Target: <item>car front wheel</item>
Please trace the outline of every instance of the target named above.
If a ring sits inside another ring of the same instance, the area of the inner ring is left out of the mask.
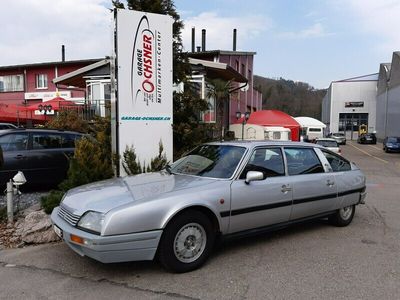
[[[351,223],[354,216],[355,210],[355,205],[351,205],[337,210],[334,215],[332,215],[329,219],[332,224],[339,227],[343,227],[348,225]]]
[[[195,210],[191,210],[183,213],[174,218],[167,226],[161,238],[159,249],[159,259],[161,264],[168,270],[179,273],[191,271],[196,269],[204,263],[212,250],[215,238],[215,233],[211,221],[201,212]]]

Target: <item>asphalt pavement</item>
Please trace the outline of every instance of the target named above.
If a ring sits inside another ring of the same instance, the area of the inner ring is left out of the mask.
[[[353,222],[348,227],[340,228],[331,226],[322,220],[295,226],[276,232],[224,243],[201,269],[186,274],[172,274],[165,271],[155,262],[144,262],[113,264],[102,264],[90,259],[79,256],[62,243],[0,251],[0,299],[181,299],[399,299],[400,292],[400,153],[384,153],[381,145],[360,145],[351,140],[342,149],[342,154],[360,167],[367,176],[367,204],[358,206]]]

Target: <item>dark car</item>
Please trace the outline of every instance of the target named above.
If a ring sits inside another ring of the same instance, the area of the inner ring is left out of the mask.
[[[377,141],[376,136],[374,133],[367,133],[359,135],[357,142],[361,144],[376,144]]]
[[[0,123],[0,130],[13,129],[17,129],[18,127],[13,124],[9,123]]]
[[[400,137],[396,137],[390,136],[392,137],[386,137],[383,142],[383,150],[386,152],[400,152]]]
[[[3,153],[4,163],[0,171],[0,186],[4,186],[18,171],[22,171],[26,177],[28,186],[37,185],[55,185],[61,182],[66,176],[69,165],[69,159],[74,153],[75,145],[75,141],[83,136],[81,133],[68,131],[33,129],[11,129],[0,131],[0,143]]]
[[[331,133],[327,136],[330,138],[332,138],[336,140],[339,145],[345,145],[346,143],[346,137],[344,133]]]

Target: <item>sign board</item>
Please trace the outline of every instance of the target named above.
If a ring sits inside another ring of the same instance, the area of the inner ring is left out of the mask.
[[[352,102],[345,102],[345,107],[348,108],[363,107],[364,107],[364,101],[354,101]]]
[[[168,160],[172,162],[173,145],[172,118],[173,114],[172,85],[172,28],[173,20],[170,16],[127,10],[117,10],[116,15],[116,81],[117,85],[116,116],[116,136],[112,137],[116,139],[117,151],[121,158],[127,146],[134,146],[137,157],[143,167],[150,164],[150,160],[158,155],[159,142],[162,141]],[[124,170],[120,166],[120,174],[125,175]]]
[[[35,110],[34,113],[36,115],[55,115],[55,111],[53,110],[47,111],[41,110],[43,111],[37,110]]]
[[[71,98],[71,91],[60,91],[56,92],[35,92],[25,93],[25,100],[43,99],[43,102],[51,100],[58,96],[64,98],[64,99],[68,99]]]

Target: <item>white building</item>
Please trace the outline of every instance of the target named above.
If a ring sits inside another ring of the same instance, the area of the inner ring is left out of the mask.
[[[378,73],[371,74],[332,82],[329,87],[325,96],[322,102],[322,122],[327,125],[327,132],[345,132],[349,139],[353,139],[357,138],[358,129],[360,125],[367,125],[369,133],[376,130],[376,101],[377,91]]]

